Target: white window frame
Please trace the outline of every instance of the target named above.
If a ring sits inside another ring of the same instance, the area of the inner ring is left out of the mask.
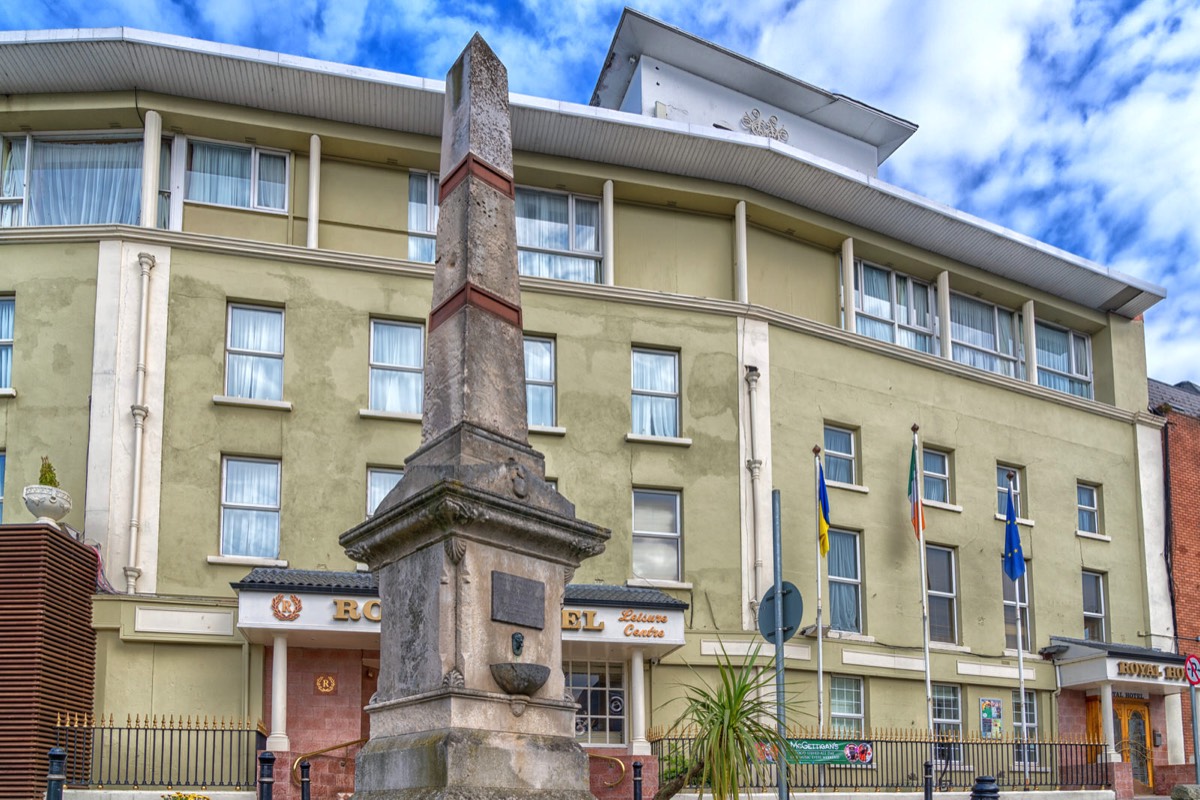
[[[525,335],[524,340],[525,345],[531,342],[548,344],[550,348],[550,380],[529,378],[527,354],[526,361],[525,377],[527,401],[527,418],[528,424],[531,428],[544,427],[553,427],[558,424],[557,383],[557,343],[553,337],[530,335]],[[549,388],[551,397],[551,417],[549,421],[534,421],[533,416],[532,406],[528,401],[530,387],[544,387]]]
[[[231,355],[238,355],[256,359],[284,361],[286,345],[286,314],[283,308],[236,302],[227,302],[227,322],[225,344],[225,377],[224,388],[226,396],[253,400],[282,401],[283,395],[283,371],[281,367],[281,377],[278,397],[255,397],[232,394],[230,383],[231,372],[229,363]],[[278,314],[280,322],[280,351],[261,351],[242,348],[235,348],[231,346],[233,312],[235,308]]]
[[[850,577],[835,575],[832,570],[832,562],[827,560],[830,566],[827,570],[827,576],[830,586],[829,592],[830,598],[830,617],[832,629],[854,633],[863,633],[864,625],[862,609],[862,573],[861,538],[859,532],[836,528],[830,528],[829,533],[831,541],[835,535],[852,537],[854,549],[854,563],[855,575]],[[832,588],[834,584],[853,586],[855,602],[855,616],[858,627],[852,628],[838,628],[832,624],[835,617],[833,605],[835,595]]]
[[[646,576],[634,573],[634,577],[640,579],[680,582],[683,574],[682,563],[682,492],[678,490],[650,489],[634,487],[632,494],[632,513],[631,520],[637,520],[637,505],[639,495],[655,495],[673,498],[675,506],[675,530],[668,532],[639,530],[634,523],[632,529],[632,550],[636,550],[639,540],[652,539],[665,539],[673,542],[675,551],[675,574],[671,576]],[[631,551],[631,561],[636,561]]]
[[[830,681],[830,726],[831,734],[836,737],[857,739],[862,737],[865,729],[865,716],[864,683],[862,677],[832,675]],[[839,693],[852,704],[853,708],[842,707],[839,711],[838,702]]]
[[[280,459],[250,457],[223,455],[221,468],[220,540],[219,544],[221,557],[247,557],[259,558],[259,556],[248,556],[244,554],[226,552],[225,525],[225,509],[273,512],[276,516],[276,553],[264,558],[273,559],[278,557],[282,543],[281,509],[282,501],[282,467]],[[245,462],[273,464],[276,468],[276,505],[260,505],[231,502],[228,498],[227,470],[229,462]]]
[[[1018,311],[994,304],[976,297],[957,292],[951,292],[952,308],[954,298],[958,297],[970,302],[990,307],[992,314],[992,334],[998,346],[990,349],[965,341],[954,336],[953,310],[947,323],[950,327],[951,337],[951,360],[976,368],[1018,379],[1022,379],[1024,375],[1024,349],[1022,316]],[[1002,322],[1000,314],[1001,310],[1011,316],[1011,336],[1015,353],[1010,354],[999,349]],[[975,365],[960,356],[960,348],[979,353],[996,360],[996,369]],[[1002,367],[1009,364],[1010,372]]]
[[[183,186],[183,203],[221,208],[232,208],[272,214],[287,215],[290,207],[293,161],[291,151],[250,144],[198,137],[187,136],[185,153],[182,162],[183,175],[179,177]],[[249,205],[243,206],[191,198],[191,163],[192,147],[195,143],[216,145],[234,149],[246,150],[250,152]],[[284,175],[283,208],[278,208],[262,205],[258,202],[259,188],[260,159],[263,155],[279,156],[285,158]]]
[[[395,476],[389,491],[404,477],[404,470],[400,468],[388,467],[380,467],[368,466],[367,470],[366,491],[366,517],[369,518],[374,515],[380,502],[386,497],[386,491],[376,499],[372,497],[372,491],[373,485],[372,478],[376,476]]]
[[[0,304],[11,305],[11,316],[13,320],[13,336],[6,338],[0,338],[0,352],[7,350],[9,354],[10,372],[6,383],[0,381],[0,389],[12,389],[14,382],[12,376],[13,359],[16,323],[15,318],[16,305],[14,296],[10,295],[0,295]]]
[[[633,403],[631,398],[631,433],[640,436],[671,438],[681,437],[682,426],[681,411],[682,379],[679,351],[634,346],[631,350],[631,396],[657,397],[672,399],[674,407],[674,430],[667,432],[654,432],[650,430],[636,430],[633,424],[632,409]],[[676,391],[670,392],[638,387],[636,383],[637,375],[635,364],[639,353],[659,357],[670,357],[674,365]]]
[[[1099,535],[1102,534],[1102,521],[1100,507],[1100,485],[1079,481],[1077,485],[1077,531]],[[1083,489],[1091,493],[1091,505],[1087,505],[1081,495]],[[1091,514],[1092,527],[1084,526],[1085,516]]]
[[[423,412],[424,380],[426,333],[424,324],[380,318],[370,318],[370,339],[368,345],[368,406],[370,410],[386,413],[394,413],[419,415]],[[413,366],[374,361],[374,345],[377,324],[411,329],[419,331],[421,338],[420,348],[421,362],[419,366]],[[370,375],[377,370],[383,372],[396,372],[419,375],[421,390],[418,394],[418,408],[413,411],[383,409],[371,389],[373,382]]]
[[[1100,627],[1101,638],[1095,641],[1108,642],[1107,608],[1105,582],[1105,574],[1090,570],[1082,570],[1082,579],[1084,583],[1090,578],[1095,580],[1099,610],[1089,610],[1085,604],[1083,608],[1083,617],[1084,623],[1083,638],[1088,640],[1087,629],[1088,620],[1098,620]],[[1083,595],[1086,599],[1086,585]]]
[[[566,680],[566,689],[578,705],[574,717],[576,742],[585,747],[623,745],[628,741],[628,718],[626,714],[630,692],[624,663],[599,661],[564,659],[563,668]],[[598,693],[602,698],[602,714],[592,701]],[[598,722],[601,726],[602,736],[593,735],[593,729]],[[611,730],[613,722],[618,722],[619,735],[613,734]],[[577,682],[572,680],[572,676],[581,676],[584,680]],[[613,677],[617,677],[617,687],[613,686]]]
[[[950,504],[954,503],[954,490],[951,467],[951,452],[933,447],[922,447],[921,453],[922,481],[922,492],[923,500],[928,502]],[[930,497],[928,490],[931,483],[940,483],[945,484],[945,500],[939,500]],[[929,456],[942,459],[944,472],[938,472],[931,469],[927,460]]]
[[[880,339],[861,329],[856,321],[856,332],[869,337],[898,344],[907,348],[936,355],[940,354],[940,343],[938,335],[937,291],[935,285],[877,264],[860,260],[855,260],[854,281],[854,298],[856,315],[890,327],[890,338]],[[864,272],[867,268],[887,273],[888,277],[890,317],[882,317],[865,310],[863,287],[865,283]],[[913,299],[917,291],[926,292],[929,321],[928,327],[912,322],[917,313]],[[915,336],[928,336],[929,350],[916,348],[901,340],[900,331],[906,331]],[[900,301],[901,286],[906,296],[904,303]]]
[[[1044,328],[1068,335],[1068,349],[1069,367],[1066,373],[1043,364],[1039,354],[1037,364],[1039,385],[1059,391],[1056,387],[1047,386],[1043,379],[1043,373],[1055,375],[1072,382],[1077,382],[1084,390],[1082,395],[1069,390],[1065,393],[1090,399],[1093,397],[1093,362],[1090,336],[1070,329],[1035,320],[1035,341],[1034,345],[1036,353],[1036,328]],[[1081,344],[1087,364],[1080,365],[1077,350],[1077,343]]]
[[[1025,570],[1015,583],[1002,571],[1003,621],[1005,636],[1005,649],[1015,651],[1017,647],[1015,628],[1017,610],[1020,608],[1022,645],[1025,652],[1033,652],[1032,637],[1031,607],[1029,601],[1030,560],[1025,558]],[[1009,624],[1010,608],[1012,612],[1014,631],[1011,644],[1009,640]],[[1016,591],[1014,594],[1014,583],[1016,584]]]
[[[823,430],[823,450],[826,478],[827,482],[851,485],[860,485],[860,480],[857,462],[858,458],[857,430],[833,424],[825,423]],[[837,481],[830,477],[831,472],[829,465],[831,458],[839,462],[850,463],[851,481]],[[850,446],[849,452],[832,449],[829,445],[828,435],[831,430],[849,436]]]
[[[957,619],[958,593],[956,552],[954,548],[931,544],[926,544],[926,559],[928,564],[928,553],[932,550],[945,551],[949,556],[949,569],[950,591],[936,590],[929,586],[927,588],[927,594],[930,600],[939,599],[948,601],[950,612],[949,616],[953,630],[951,639],[935,639],[931,630],[930,640],[952,644],[958,644],[959,631]],[[931,568],[927,573],[927,581],[932,584],[933,574]]]
[[[603,257],[604,236],[603,231],[603,205],[602,198],[574,193],[526,186],[516,186],[514,195],[531,194],[558,195],[568,197],[568,249],[547,248],[521,243],[518,238],[518,261],[521,252],[542,253],[592,261],[594,267],[591,281],[584,282],[599,284],[601,280],[601,268]],[[582,249],[576,245],[576,202],[579,200],[597,204],[597,217],[596,250]],[[529,274],[522,270],[521,275]],[[518,222],[518,233],[521,226]]]
[[[1022,699],[1020,689],[1012,689],[1011,694],[1014,746],[1014,764],[1038,765],[1038,749],[1036,743],[1038,736],[1038,706],[1036,692],[1027,688]],[[1024,738],[1032,742],[1026,746],[1022,742],[1022,733],[1026,734]]]
[[[432,263],[436,258],[436,234],[438,217],[440,212],[439,191],[439,174],[417,170],[409,170],[408,249],[408,259],[421,263]],[[429,201],[426,205],[425,219],[414,225],[412,206],[412,189],[413,181],[424,180]],[[433,242],[432,259],[428,261],[418,257],[413,244],[419,240],[422,244]]]
[[[935,734],[939,737],[948,737],[950,741],[940,741],[935,744],[935,757],[938,762],[956,764],[961,762],[961,744],[963,729],[962,696],[961,686],[953,684],[933,683],[931,687],[933,699],[933,719]],[[949,708],[947,701],[952,701],[954,716],[945,713]]]
[[[1012,492],[1015,516],[1020,519],[1024,519],[1022,477],[1024,468],[1019,466],[1006,464],[998,461],[996,465],[997,501],[997,515],[1002,518],[1006,515],[1008,490],[1007,472],[1012,471],[1014,475],[1012,483]]]
[[[4,486],[6,470],[6,451],[0,449],[0,524],[3,524],[4,497]]]

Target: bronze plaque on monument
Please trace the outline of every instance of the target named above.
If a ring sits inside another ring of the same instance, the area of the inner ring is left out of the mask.
[[[492,620],[540,630],[544,629],[545,583],[497,571],[492,571]]]

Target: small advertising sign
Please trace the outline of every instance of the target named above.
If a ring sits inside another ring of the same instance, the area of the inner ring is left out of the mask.
[[[1003,700],[994,698],[980,698],[980,729],[982,738],[1001,738],[1003,734]]]
[[[788,739],[789,750],[785,755],[786,762],[790,764],[857,765],[870,764],[873,759],[873,746],[871,742],[865,741],[810,739]],[[759,762],[777,763],[776,750],[763,742],[757,745]]]

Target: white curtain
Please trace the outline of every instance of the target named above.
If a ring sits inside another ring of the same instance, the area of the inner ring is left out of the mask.
[[[862,285],[860,293],[860,309],[869,315],[889,320],[893,318],[889,275],[888,271],[872,267],[864,264],[862,268]]]
[[[526,339],[524,345],[528,425],[553,426],[555,422],[554,359],[554,346],[552,341],[539,339]]]
[[[640,435],[676,437],[678,433],[677,361],[675,354],[634,351],[633,359],[632,433]],[[643,394],[638,392],[655,392],[669,394],[670,396]]]
[[[370,379],[370,407],[375,410],[419,414],[422,410],[423,380],[423,330],[420,326],[372,321],[372,345]]]
[[[409,180],[408,228],[408,256],[410,260],[425,263],[434,263],[436,254],[436,242],[434,238],[414,234],[435,232],[439,209],[435,193],[430,190],[431,183],[436,186],[436,181],[431,181],[430,176],[424,173],[410,173]]]
[[[14,334],[14,321],[15,301],[11,298],[0,298],[0,388],[12,388],[12,342]],[[0,484],[0,494],[3,494],[2,484]]]
[[[959,295],[951,295],[951,333],[954,341],[961,342],[983,350],[996,351],[995,319],[993,306]]]
[[[561,280],[588,283],[597,283],[599,262],[595,259],[581,258],[557,254],[519,250],[518,263],[520,274],[535,277],[547,277]]]
[[[232,307],[230,314],[226,393],[233,397],[269,400],[282,400],[283,348],[283,311],[238,307]],[[233,351],[253,351],[248,353]]]
[[[0,139],[0,197],[22,199],[24,194],[24,181],[26,154],[26,140],[22,137],[13,139]],[[21,202],[0,203],[0,227],[14,227],[21,224]]]
[[[519,189],[516,193],[516,224],[518,245],[547,249],[568,250],[570,246],[568,221],[569,217],[569,198],[565,195],[537,192]]]
[[[860,632],[859,607],[859,587],[857,583],[837,581],[837,577],[855,581],[859,580],[856,539],[853,534],[837,531],[830,531],[829,538],[828,566],[831,621],[832,628],[840,631]]]
[[[948,488],[948,478],[936,477],[930,477],[929,473],[935,473],[939,475],[948,475],[948,467],[946,455],[923,450],[922,458],[923,462],[923,469],[926,474],[923,478],[923,498],[938,502],[949,503]]]
[[[29,186],[29,204],[26,216],[26,225],[70,225],[111,223],[138,224],[140,214],[140,188],[142,143],[138,141],[84,142],[39,142],[33,144]]]
[[[279,464],[271,462],[260,462],[229,459],[226,464],[222,529],[222,555],[276,558],[279,553]],[[266,508],[248,508],[235,506],[257,506]]]
[[[592,251],[596,252],[600,251],[599,242],[600,206],[598,202],[576,198],[574,202],[574,250],[581,251]]]
[[[190,200],[249,208],[250,201],[251,149],[203,142],[190,142],[190,162],[187,177],[186,197]]]
[[[851,432],[827,427],[824,432],[825,463],[824,468],[827,480],[847,484],[854,484],[853,437]]]
[[[370,469],[368,473],[368,504],[367,511],[368,515],[373,515],[382,501],[387,495],[399,482],[403,476],[403,472],[398,470],[392,470]]]
[[[161,229],[168,229],[170,220],[171,178],[171,140],[163,140],[160,151],[159,184],[157,215],[156,224]]]
[[[281,210],[286,209],[287,157],[282,155],[265,153],[258,154],[257,207]]]
[[[563,195],[518,189],[516,195],[516,211],[517,243],[521,247],[566,251],[572,250],[570,235],[570,197]],[[561,254],[520,250],[518,257],[519,272],[524,275],[590,283],[597,282],[598,260]],[[575,250],[598,251],[599,204],[587,201],[576,201]]]
[[[635,577],[665,580],[679,580],[679,537],[678,496],[673,493],[634,491],[634,506],[633,569]],[[639,532],[666,534],[657,536],[638,536]]]

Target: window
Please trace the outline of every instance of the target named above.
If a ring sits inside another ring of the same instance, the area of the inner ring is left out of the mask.
[[[138,224],[140,220],[142,140],[128,136],[99,136],[90,138],[40,137],[18,135],[0,137],[0,228],[28,225]]]
[[[1082,483],[1077,483],[1077,517],[1078,531],[1100,534],[1099,493],[1099,487]]]
[[[949,453],[929,448],[922,448],[922,462],[923,468],[922,483],[923,499],[930,501],[948,504],[952,502],[950,479],[950,458]]]
[[[859,550],[859,535],[853,532],[830,529],[829,534],[828,573],[830,604],[831,627],[835,630],[862,633],[861,605],[861,588]]]
[[[528,426],[552,427],[556,424],[555,355],[555,343],[553,339],[537,337],[525,337],[524,342],[524,357]]]
[[[430,173],[418,172],[411,172],[409,176],[408,235],[408,258],[414,262],[434,263],[436,255],[436,232],[439,208],[438,201],[438,176]]]
[[[1106,628],[1106,608],[1104,582],[1104,576],[1100,573],[1085,571],[1082,574],[1083,600],[1083,617],[1084,639],[1095,641],[1107,641]]]
[[[634,349],[632,353],[632,433],[645,436],[679,437],[679,390],[678,353],[654,350]]]
[[[375,468],[367,469],[367,517],[374,515],[380,503],[399,482],[405,473],[399,469]]]
[[[623,665],[619,663],[576,661],[566,661],[563,665],[566,689],[578,705],[575,717],[575,738],[581,744],[605,745],[610,744],[623,744],[625,740],[625,690],[623,678]]]
[[[1009,480],[1007,476],[1009,472],[1013,472],[1012,485],[1012,493],[1015,515],[1019,518],[1023,518],[1022,487],[1022,477],[1023,469],[1015,466],[998,463],[996,467],[997,497],[997,514],[1002,517],[1006,515],[1009,486]]]
[[[1021,645],[1026,652],[1032,652],[1031,626],[1028,590],[1028,581],[1030,573],[1028,560],[1024,574],[1015,582],[1002,573],[1005,636],[1006,640],[1005,647],[1010,650],[1016,650],[1018,646],[1017,635],[1017,614],[1019,605],[1021,617]]]
[[[1050,326],[1038,321],[1035,325],[1039,385],[1088,399],[1092,398],[1090,339],[1085,335],[1075,332]]]
[[[825,456],[824,469],[828,481],[846,484],[856,484],[855,431],[826,425],[824,429],[824,452]]]
[[[1037,705],[1035,692],[1031,690],[1025,690],[1023,704],[1020,690],[1012,690],[1011,694],[1013,713],[1013,734],[1018,741],[1014,746],[1014,763],[1019,764],[1023,763],[1036,764],[1038,760],[1037,746],[1033,743],[1038,737]],[[1029,744],[1020,743],[1021,739],[1029,740]]]
[[[516,188],[516,230],[518,249],[519,274],[598,284],[600,278],[600,200],[568,194]]]
[[[279,553],[281,463],[275,460],[223,457],[222,515],[221,524],[221,555],[253,557],[271,559],[277,558]]]
[[[935,291],[931,285],[881,267],[858,261],[855,272],[855,286],[856,328],[858,333],[880,340],[898,343],[905,347],[927,353],[934,353],[938,351],[934,328],[936,303]]]
[[[836,737],[851,738],[859,738],[863,735],[864,723],[863,682],[861,678],[851,677],[832,676],[830,695],[830,725],[832,734]]]
[[[12,388],[12,361],[14,333],[15,300],[11,297],[0,297],[0,389]]]
[[[258,210],[285,211],[287,206],[288,172],[289,153],[264,150],[256,147],[192,140],[188,144],[186,200]]]
[[[284,312],[280,309],[230,304],[228,311],[228,324],[226,356],[226,395],[233,397],[277,401],[282,400]]]
[[[422,413],[423,397],[423,360],[424,356],[423,327],[417,324],[371,320],[370,367],[370,408],[374,410],[418,415]]]
[[[680,562],[681,538],[680,513],[680,493],[675,491],[633,490],[633,527],[632,556],[634,577],[643,579],[677,581],[681,578]]]
[[[930,637],[931,641],[957,643],[957,592],[954,550],[929,544],[926,548]]]
[[[0,450],[0,523],[4,522],[3,521],[4,491],[4,485],[6,462],[6,453]]]
[[[1022,378],[1021,357],[1021,335],[1019,315],[1012,311],[959,294],[951,294],[951,319],[952,359],[958,362],[1011,377]]]
[[[957,685],[931,684],[932,695],[934,730],[935,736],[944,737],[951,741],[939,741],[936,745],[936,760],[944,762],[957,763],[961,761],[962,722],[960,689]]]

